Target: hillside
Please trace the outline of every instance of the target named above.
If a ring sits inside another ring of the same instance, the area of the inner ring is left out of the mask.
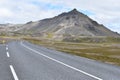
[[[59,15],[52,18],[40,20],[40,21],[33,22],[31,21],[23,25],[21,29],[16,30],[15,32],[21,34],[28,35],[41,37],[45,37],[57,39],[62,39],[70,37],[89,36],[94,36],[92,37],[99,36],[113,36],[111,37],[115,36],[116,37],[120,35],[108,29],[103,25],[99,24],[95,21],[91,19],[86,15],[85,15],[82,13],[81,13],[75,9],[71,10],[73,11],[63,13]]]

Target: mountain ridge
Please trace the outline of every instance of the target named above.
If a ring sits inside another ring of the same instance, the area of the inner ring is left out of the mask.
[[[73,37],[87,36],[91,37],[100,36],[117,37],[119,37],[120,35],[117,33],[110,30],[103,25],[93,20],[86,15],[80,12],[76,9],[73,9],[72,11],[61,13],[63,14],[59,14],[59,15],[52,18],[49,18],[33,22],[32,21],[28,22],[25,24],[24,24],[18,29],[12,32],[24,35],[27,35],[40,37],[44,37],[56,39],[62,39],[75,36]]]

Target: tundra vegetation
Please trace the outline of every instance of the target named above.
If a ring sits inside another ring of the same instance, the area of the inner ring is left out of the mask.
[[[105,63],[113,64],[118,65],[120,66],[120,38],[115,38],[109,37],[103,38],[97,39],[99,38],[82,38],[66,41],[67,40],[59,41],[45,39],[35,38],[28,37],[30,38],[23,38],[23,39],[35,44],[47,47],[48,48],[53,49],[64,52],[70,54],[79,56],[84,57],[91,59],[97,60]]]

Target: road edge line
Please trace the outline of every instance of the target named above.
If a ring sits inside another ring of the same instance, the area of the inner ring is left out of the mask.
[[[100,78],[86,72],[82,70],[78,69],[74,67],[64,63],[60,61],[50,57],[41,53],[40,52],[33,49],[27,46],[21,42],[21,45],[26,48],[38,54],[51,60],[63,65],[76,71],[80,72],[93,78],[99,80],[104,80]]]

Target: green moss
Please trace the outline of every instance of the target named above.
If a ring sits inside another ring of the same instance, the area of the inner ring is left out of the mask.
[[[53,33],[47,33],[47,38],[53,38]]]

